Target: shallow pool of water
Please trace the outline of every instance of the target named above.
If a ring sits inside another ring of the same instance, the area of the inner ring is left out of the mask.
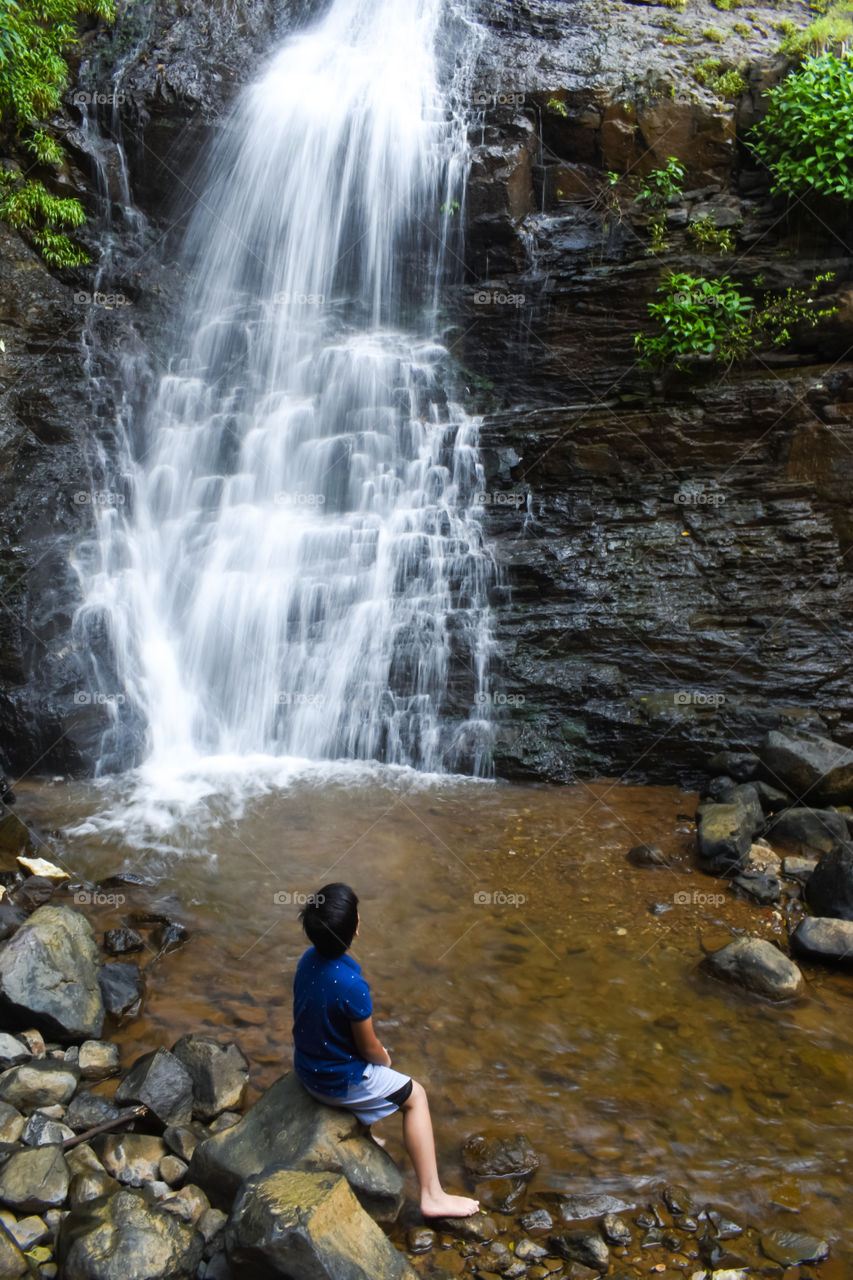
[[[378,1028],[398,1067],[422,1079],[430,1092],[444,1167],[460,1181],[459,1145],[478,1128],[526,1132],[543,1160],[535,1185],[576,1192],[613,1191],[648,1199],[664,1180],[683,1182],[699,1200],[725,1204],[764,1228],[785,1225],[827,1236],[853,1266],[849,1161],[853,1123],[853,976],[809,967],[806,998],[777,1008],[710,980],[699,968],[702,952],[744,929],[785,940],[785,921],[770,909],[741,902],[692,866],[694,798],[673,788],[631,787],[605,781],[560,788],[526,788],[355,766],[350,769],[296,769],[261,792],[224,802],[203,786],[181,821],[132,801],[126,784],[36,783],[19,787],[19,814],[58,834],[58,853],[77,876],[99,878],[125,868],[151,877],[165,902],[176,902],[193,938],[181,949],[150,964],[145,1014],[119,1033],[126,1059],[192,1030],[234,1035],[252,1062],[254,1087],[262,1088],[290,1066],[291,980],[304,944],[297,921],[298,897],[338,878],[353,884],[361,900],[361,930],[354,951],[372,987]],[[673,870],[638,870],[624,860],[628,847],[656,842],[673,858]],[[99,930],[117,923],[120,911],[91,916]],[[392,1152],[398,1154],[395,1122],[389,1122]]]

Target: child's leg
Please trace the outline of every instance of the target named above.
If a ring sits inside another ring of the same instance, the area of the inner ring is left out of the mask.
[[[440,1184],[437,1166],[433,1131],[426,1092],[418,1082],[413,1081],[412,1092],[402,1106],[404,1143],[413,1165],[420,1189],[420,1208],[425,1217],[463,1217],[472,1215],[479,1210],[479,1202],[470,1198],[445,1194]]]

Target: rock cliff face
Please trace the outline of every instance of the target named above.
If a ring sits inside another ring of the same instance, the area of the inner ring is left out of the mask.
[[[447,337],[460,364],[460,395],[482,411],[488,486],[483,516],[505,579],[494,599],[502,716],[495,764],[499,775],[564,779],[576,772],[690,778],[718,745],[757,741],[768,729],[794,721],[853,742],[853,709],[847,673],[851,597],[846,560],[853,536],[848,494],[853,463],[853,296],[845,226],[835,210],[788,210],[771,199],[744,143],[766,86],[784,72],[773,29],[785,8],[724,12],[701,0],[685,11],[609,0],[600,4],[477,0],[474,15],[486,30],[474,84],[471,173],[465,210],[467,279],[450,301]],[[150,6],[124,3],[114,28],[86,35],[64,119],[71,163],[51,179],[62,194],[77,193],[110,227],[91,242],[101,262],[68,282],[51,276],[16,235],[2,230],[0,333],[6,348],[0,383],[0,470],[4,515],[0,543],[0,749],[13,770],[90,772],[115,709],[85,701],[87,636],[106,626],[97,614],[71,622],[80,599],[74,564],[94,553],[92,493],[123,495],[114,437],[167,357],[164,319],[180,289],[172,255],[207,142],[236,90],[273,41],[317,5],[162,0]],[[836,273],[826,294],[840,309],[824,328],[797,334],[791,349],[730,371],[704,369],[661,382],[637,366],[633,334],[647,325],[646,305],[666,269],[733,277],[748,287],[807,285],[820,270]],[[665,249],[650,254],[647,217],[633,199],[639,178],[675,155],[687,166],[686,196],[669,207]],[[695,81],[696,64],[710,54],[739,69],[748,85],[736,103],[723,101]],[[707,214],[734,232],[735,251],[724,258],[698,254],[686,228]]]

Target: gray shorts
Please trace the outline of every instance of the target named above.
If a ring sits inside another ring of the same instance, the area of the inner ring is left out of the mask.
[[[384,1066],[368,1064],[361,1080],[349,1083],[347,1094],[334,1097],[322,1094],[303,1084],[309,1094],[320,1102],[352,1111],[367,1126],[387,1117],[400,1108],[412,1092],[413,1083],[411,1078]]]

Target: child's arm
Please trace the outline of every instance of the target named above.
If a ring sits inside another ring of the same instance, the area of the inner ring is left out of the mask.
[[[390,1067],[391,1063],[390,1056],[375,1034],[372,1023],[372,1016],[360,1022],[351,1022],[351,1028],[356,1047],[361,1057],[368,1063]]]

